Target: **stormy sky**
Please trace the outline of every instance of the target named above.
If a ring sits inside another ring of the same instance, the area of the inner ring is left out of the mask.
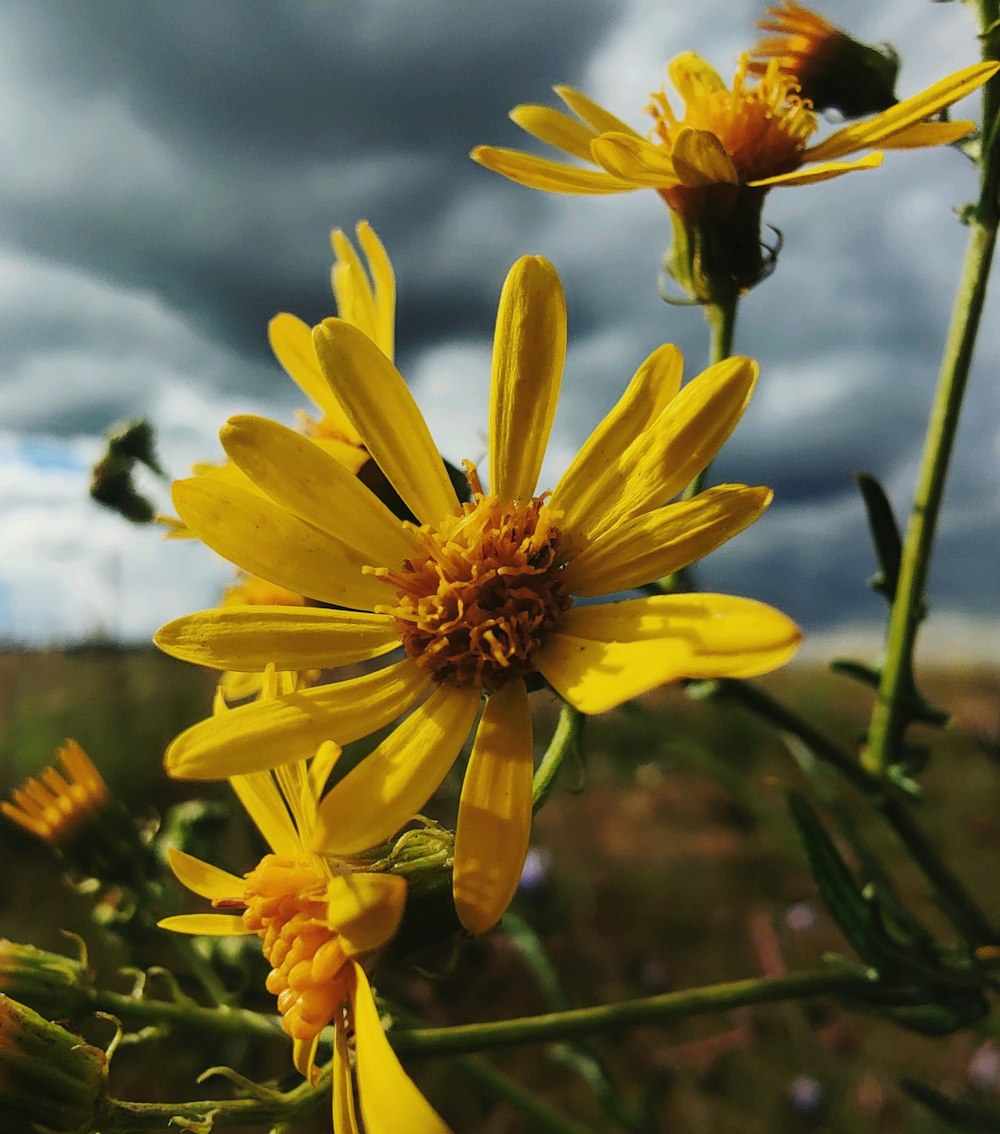
[[[665,306],[657,292],[657,268],[671,237],[665,207],[651,191],[604,198],[550,197],[510,184],[467,160],[473,144],[523,144],[506,111],[519,102],[553,102],[552,83],[577,85],[636,126],[672,55],[696,49],[728,78],[763,6],[748,0],[507,0],[501,5],[453,0],[116,0],[11,0],[0,9],[0,351],[0,639],[42,644],[109,636],[140,642],[163,620],[212,603],[231,570],[205,549],[126,524],[87,499],[88,473],[111,423],[146,415],[157,427],[161,459],[173,476],[220,455],[217,428],[231,413],[251,411],[293,422],[304,401],[268,353],[266,321],[284,309],[313,322],[331,313],[328,232],[367,217],[392,254],[399,286],[398,359],[448,458],[482,456],[492,327],[499,289],[509,265],[525,251],[548,255],[564,278],[570,318],[569,360],[546,472],[556,476],[650,350],[665,340],[681,345],[693,376],[705,363],[706,331],[699,310]],[[716,479],[771,484],[777,501],[762,520],[702,566],[700,584],[774,601],[819,637],[878,627],[884,608],[865,584],[875,565],[851,471],[866,470],[882,478],[899,510],[906,512],[966,234],[952,211],[975,195],[975,171],[957,150],[889,154],[882,170],[769,194],[765,219],[785,236],[777,271],[742,302],[736,347],[759,360],[763,376],[753,403],[715,468]],[[1000,395],[995,295],[986,313],[931,583],[937,644],[951,636],[976,652],[997,652]],[[869,41],[891,41],[904,57],[898,91],[904,97],[978,57],[970,14],[958,3],[828,1],[822,12]],[[150,478],[142,483],[166,506],[167,491]]]

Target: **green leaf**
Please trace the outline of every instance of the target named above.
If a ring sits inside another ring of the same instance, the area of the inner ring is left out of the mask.
[[[890,502],[880,482],[868,473],[856,472],[854,477],[862,496],[879,567],[878,573],[869,580],[869,585],[891,603],[896,593],[901,557],[902,542],[898,525]]]

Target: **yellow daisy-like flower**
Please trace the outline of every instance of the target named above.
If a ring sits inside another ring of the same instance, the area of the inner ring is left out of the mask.
[[[335,260],[330,274],[337,314],[363,331],[391,360],[394,351],[395,279],[391,262],[379,238],[366,220],[356,226],[357,241],[364,255],[364,262],[344,232],[336,228],[330,235]],[[290,377],[320,410],[319,419],[299,413],[303,432],[353,474],[361,474],[371,462],[358,434],[323,377],[313,344],[311,327],[295,316],[284,312],[270,321],[268,330],[271,349]],[[307,597],[244,572],[237,583],[227,589],[222,605],[307,605]],[[228,702],[243,701],[260,694],[262,674],[228,671],[222,677],[220,685]],[[231,461],[220,463],[201,463],[194,468],[195,475],[256,492],[253,482]],[[190,538],[194,535],[182,520],[160,516],[168,528],[167,538]]]
[[[783,0],[782,5],[768,8],[766,17],[758,22],[759,29],[776,34],[761,38],[752,50],[748,73],[764,76],[774,59],[782,75],[798,86],[801,97],[808,100],[816,110],[835,108],[847,117],[858,117],[887,109],[896,102],[894,87],[899,67],[899,57],[890,49],[878,49],[858,41],[816,13],[789,0]]]
[[[397,876],[356,871],[316,851],[316,818],[322,788],[340,750],[335,744],[322,745],[315,760],[292,762],[274,773],[260,772],[230,779],[233,789],[273,850],[242,878],[173,848],[167,853],[172,870],[184,885],[220,910],[239,912],[180,915],[161,920],[161,928],[198,935],[258,935],[265,958],[272,967],[265,986],[276,996],[284,1030],[292,1037],[295,1068],[315,1082],[315,1057],[321,1031],[332,1022],[335,1032],[333,1056],[333,1134],[359,1134],[348,1040],[353,1033],[356,1052],[355,1073],[365,1134],[397,1134],[401,1129],[419,1134],[449,1134],[448,1128],[405,1074],[385,1035],[361,959],[387,942],[396,932],[402,915],[407,883]]]
[[[0,812],[25,830],[53,846],[60,847],[77,836],[84,829],[99,821],[106,811],[110,797],[108,787],[94,764],[75,740],[68,740],[56,753],[63,772],[51,767],[45,768],[37,778],[30,778],[12,792],[12,802],[0,800]]]
[[[399,829],[435,791],[461,751],[487,694],[464,781],[458,813],[453,884],[458,915],[469,930],[482,933],[499,919],[513,895],[527,850],[531,815],[532,735],[526,680],[540,673],[563,698],[584,713],[600,713],[661,684],[687,677],[737,677],[763,673],[785,662],[796,649],[800,631],[786,616],[756,601],[722,595],[690,594],[575,605],[574,599],[610,595],[645,584],[710,552],[757,518],[772,497],[768,488],[724,484],[681,502],[668,503],[714,456],[741,416],[756,380],[757,367],[745,357],[723,361],[682,387],[682,355],[669,344],[654,350],[550,494],[537,492],[536,484],[554,415],[566,350],[566,304],[557,274],[544,258],[524,257],[513,266],[500,297],[493,356],[488,492],[468,464],[472,500],[460,503],[423,418],[397,369],[369,339],[343,320],[326,320],[314,334],[324,373],[366,445],[420,524],[402,523],[340,466],[291,430],[254,416],[232,418],[221,434],[227,451],[261,491],[252,493],[194,478],[174,486],[177,509],[197,536],[245,569],[344,609],[253,608],[205,611],[170,623],[156,637],[161,649],[190,661],[222,668],[336,666],[384,655],[403,644],[406,659],[363,676],[236,710],[181,733],[166,752],[167,769],[176,777],[211,778],[279,765],[328,737],[344,745],[413,712],[336,786],[318,808],[321,834],[336,811],[337,837],[347,850],[361,851]]]
[[[391,360],[394,354],[395,280],[392,264],[378,236],[366,220],[356,225],[356,236],[364,257],[364,262],[345,233],[335,228],[330,236],[334,257],[331,281],[337,315],[362,330]],[[359,435],[323,376],[312,340],[312,327],[291,313],[279,313],[268,324],[268,336],[272,351],[284,370],[321,413],[318,419],[303,411],[299,415],[302,431],[353,473],[358,473],[369,458]],[[221,463],[201,462],[193,468],[194,474],[254,491],[254,484],[230,460]],[[193,534],[184,523],[168,517],[158,517],[169,527],[168,538],[190,538]],[[245,591],[247,602],[253,602],[252,588]]]
[[[575,117],[539,104],[516,106],[510,117],[530,135],[588,164],[583,167],[507,149],[479,145],[472,153],[473,160],[521,185],[550,192],[600,194],[651,188],[665,200],[675,219],[674,275],[700,303],[720,302],[751,287],[766,275],[769,264],[760,247],[760,213],[766,192],[773,187],[810,184],[881,164],[883,154],[876,152],[845,162],[834,160],[867,149],[903,149],[950,143],[974,130],[972,121],[928,122],[927,118],[981,86],[999,67],[994,63],[981,63],[956,72],[926,90],[862,122],[842,128],[816,144],[808,144],[818,127],[811,106],[801,98],[796,81],[783,72],[777,59],[771,60],[757,83],[747,83],[750,61],[743,56],[730,89],[706,61],[690,51],[675,58],[669,65],[669,75],[685,107],[676,114],[663,90],[653,94],[649,109],[654,121],[651,141],[576,90],[562,85],[554,89]]]

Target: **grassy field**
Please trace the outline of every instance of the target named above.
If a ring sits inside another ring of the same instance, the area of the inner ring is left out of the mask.
[[[803,784],[795,762],[777,736],[737,706],[692,702],[679,690],[668,690],[587,725],[585,769],[569,767],[536,823],[537,875],[517,901],[517,913],[539,934],[563,978],[567,1002],[585,1005],[719,981],[817,967],[825,951],[850,952],[820,903],[783,803],[781,783]],[[649,1130],[683,1130],[685,1134],[790,1131],[925,1134],[952,1129],[910,1100],[897,1085],[903,1074],[1000,1108],[1000,1046],[993,1046],[994,1023],[948,1037],[928,1038],[827,1002],[747,1009],[662,1028],[639,1028],[604,1037],[595,1047],[629,1108],[649,1111]],[[78,738],[131,809],[143,818],[161,813],[190,793],[190,786],[167,782],[160,765],[164,745],[180,728],[206,714],[211,690],[209,675],[154,653],[97,648],[72,652],[0,655],[0,793],[41,768],[67,736]],[[933,674],[926,690],[954,714],[952,728],[928,735],[935,753],[925,776],[920,821],[991,916],[1000,920],[995,879],[1000,861],[1000,673]],[[455,1023],[544,1011],[551,1005],[509,936],[501,932],[455,951],[447,944],[419,957],[421,968],[390,979],[391,990],[436,1023]],[[88,920],[89,902],[60,885],[60,871],[41,846],[5,823],[0,828],[0,934],[59,948],[61,926],[84,934],[102,964],[115,965],[115,951]],[[220,1050],[192,1040],[179,1057],[167,1040],[124,1049],[113,1070],[113,1086],[123,1097],[194,1096],[189,1076],[212,1062],[247,1067],[248,1053],[238,1047]],[[530,1134],[534,1123],[447,1062],[424,1060],[414,1073],[458,1132]],[[855,744],[865,721],[868,693],[841,677],[793,668],[768,680],[766,687],[846,746]],[[574,1116],[584,1129],[613,1130],[563,1048],[529,1048],[490,1056],[491,1063]],[[859,814],[861,832],[899,877],[904,892],[937,932],[945,925],[894,840],[849,792],[841,799]],[[230,825],[211,857],[239,874],[257,857],[245,828]],[[556,706],[541,704],[538,731],[543,742]],[[240,954],[230,974],[254,970],[255,958]],[[453,804],[455,784],[447,784],[441,802],[443,816]],[[313,1125],[328,1130],[328,1115]]]

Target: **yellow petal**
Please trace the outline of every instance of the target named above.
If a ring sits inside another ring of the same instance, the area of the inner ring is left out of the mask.
[[[420,412],[402,377],[391,362],[373,342],[351,325],[339,319],[327,319],[314,330],[314,341],[323,371],[370,452],[390,482],[421,522],[433,523],[457,510],[458,501],[443,462]]]
[[[279,789],[270,772],[265,771],[229,777],[229,783],[237,797],[273,852],[280,856],[295,858],[302,854],[302,841]]]
[[[360,1134],[356,1116],[350,1058],[345,1029],[338,1019],[335,1030],[332,1079],[332,1116],[333,1134]]]
[[[377,329],[377,333],[370,336],[388,358],[394,358],[395,310],[396,294],[395,277],[391,262],[381,241],[369,223],[363,219],[356,225],[356,235],[365,254],[373,283]]]
[[[571,609],[561,620],[559,632],[550,635],[537,656],[537,666],[561,696],[584,713],[604,712],[659,685],[684,678],[748,677],[765,673],[785,663],[795,653],[801,636],[798,626],[777,610],[754,600],[711,594],[661,596]]]
[[[356,549],[371,564],[395,566],[414,553],[414,539],[396,516],[355,476],[306,437],[274,421],[251,415],[230,417],[219,434],[228,455],[264,493],[284,509]]]
[[[874,169],[880,167],[883,161],[883,153],[877,152],[849,162],[826,162],[797,169],[791,172],[749,182],[751,187],[794,186],[812,184],[835,178],[850,172]]]
[[[861,149],[872,148],[885,144],[891,137],[926,119],[940,110],[977,89],[1000,69],[1000,63],[987,62],[969,66],[946,77],[917,95],[900,102],[873,117],[843,128],[804,152],[803,161],[815,161],[838,157]]]
[[[551,497],[553,507],[562,512],[564,529],[571,532],[580,526],[597,501],[602,501],[609,489],[608,481],[615,477],[615,463],[630,445],[650,424],[680,389],[684,358],[674,345],[664,344],[652,352],[638,369],[620,400],[589,437],[556,486]]]
[[[378,331],[374,291],[369,277],[348,237],[338,228],[331,233],[331,244],[336,258],[331,273],[331,280],[338,316],[357,328],[368,337],[377,343]]]
[[[584,122],[600,133],[615,132],[639,135],[633,128],[604,108],[573,88],[566,85],[557,85],[552,88],[563,102]]]
[[[361,1112],[366,1134],[451,1134],[449,1129],[432,1108],[403,1070],[385,1035],[367,979],[361,966],[352,961],[354,980],[352,1000],[356,1039],[356,1073]]]
[[[454,859],[453,888],[457,914],[463,925],[474,934],[484,933],[501,919],[516,891],[528,849],[531,825],[533,760],[531,718],[524,681],[513,681],[489,697],[479,726],[463,784],[458,815]]]
[[[320,448],[329,455],[333,457],[353,475],[357,474],[366,462],[370,460],[367,450],[357,444],[349,444],[336,438],[320,436],[311,436],[312,443]]]
[[[284,670],[300,671],[313,668],[330,668],[380,656],[399,646],[399,635],[394,620],[388,615],[320,608],[275,606],[250,606],[212,609],[185,616],[161,627],[153,640],[163,652],[189,662],[214,668],[257,673],[273,662]]]
[[[166,852],[169,865],[176,878],[188,889],[200,896],[212,901],[223,899],[242,898],[245,886],[244,879],[205,862],[176,848],[170,847]]]
[[[572,594],[582,596],[609,594],[645,584],[682,568],[707,555],[756,520],[770,503],[772,492],[767,488],[724,484],[703,492],[693,498],[638,516],[619,525],[594,542],[572,560],[564,572],[563,582]]]
[[[292,1062],[297,1071],[313,1085],[317,1084],[320,1076],[315,1064],[315,1058],[319,1042],[319,1033],[308,1039],[296,1038],[293,1042]]]
[[[688,187],[702,187],[714,184],[739,185],[739,177],[732,160],[719,138],[710,131],[685,128],[678,132],[671,150],[672,165],[682,183]]]
[[[596,538],[623,522],[665,504],[713,459],[744,411],[758,376],[757,365],[748,359],[735,356],[713,366],[683,387],[642,434],[617,458],[609,475],[602,479],[601,491],[588,493],[589,511],[576,522],[576,531],[587,540]],[[573,530],[566,524],[567,534]]]
[[[668,65],[668,73],[673,84],[688,106],[693,103],[702,103],[713,94],[726,91],[728,87],[721,77],[704,58],[692,51],[687,51],[675,56]]]
[[[402,877],[384,874],[355,873],[333,878],[327,886],[327,925],[339,934],[342,947],[348,956],[356,956],[379,948],[394,936],[400,924],[406,899],[407,885]]]
[[[385,601],[387,588],[374,577],[362,574],[366,559],[340,540],[294,516],[261,495],[195,478],[175,482],[173,489],[174,504],[189,529],[209,547],[244,570],[297,593],[335,605],[368,610]]]
[[[268,336],[273,353],[288,375],[322,411],[329,424],[351,444],[360,446],[360,438],[344,412],[323,375],[312,340],[312,331],[308,324],[288,313],[281,313],[271,320],[268,327]]]
[[[514,150],[487,146],[479,146],[471,151],[470,157],[479,164],[521,185],[542,191],[577,194],[607,194],[628,191],[639,187],[601,171],[581,168]]]
[[[566,308],[562,285],[552,265],[545,258],[526,256],[516,262],[507,276],[499,302],[493,349],[489,437],[490,461],[489,491],[507,501],[526,501],[533,496],[556,408],[566,350]]]
[[[245,927],[241,917],[237,916],[205,913],[169,916],[157,922],[157,927],[174,932],[195,935],[221,936],[238,935],[248,935],[253,932]]]
[[[681,181],[668,154],[658,146],[638,136],[615,133],[607,133],[596,138],[591,145],[591,158],[611,175],[633,187],[668,188],[680,185]]]
[[[511,119],[529,134],[584,161],[590,162],[590,143],[596,135],[593,129],[552,108],[538,105],[519,105],[510,112]]]
[[[358,853],[393,835],[412,818],[436,790],[452,766],[467,737],[480,704],[480,690],[441,686],[348,774],[330,790],[319,804],[314,848],[337,856]]]
[[[939,145],[947,145],[966,137],[976,129],[976,124],[969,120],[954,120],[943,122],[921,122],[891,135],[880,143],[880,148],[890,150],[911,149]]]
[[[270,768],[312,755],[324,741],[335,739],[341,746],[367,735],[395,719],[422,695],[430,681],[426,671],[407,660],[372,674],[236,708],[192,726],[180,734],[167,749],[165,762],[168,774],[181,779],[219,779]]]
[[[234,671],[227,671],[221,675],[217,689],[217,694],[226,706],[256,697],[261,693],[262,683],[262,676],[261,672],[246,673]]]

